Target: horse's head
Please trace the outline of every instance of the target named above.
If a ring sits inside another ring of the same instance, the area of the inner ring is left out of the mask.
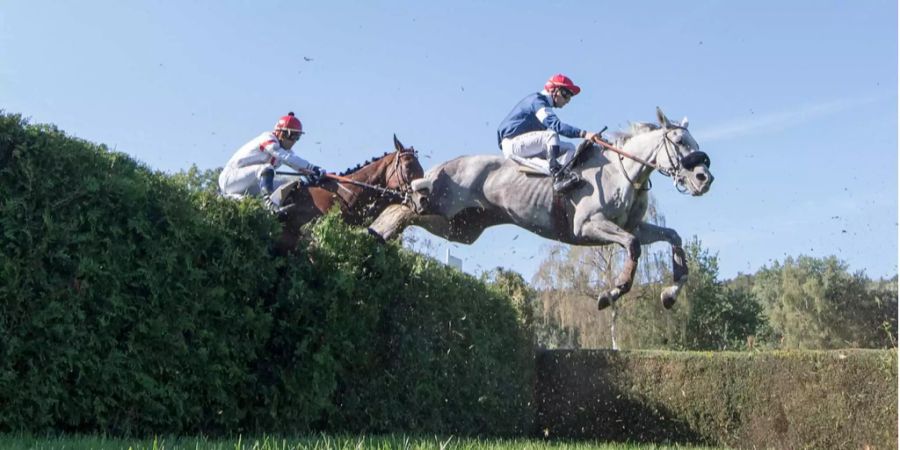
[[[394,142],[395,150],[393,159],[387,162],[390,164],[385,173],[385,182],[388,189],[404,191],[410,191],[412,181],[422,178],[424,175],[424,171],[418,159],[418,153],[413,147],[405,148],[394,134]]]
[[[686,117],[679,123],[671,123],[661,110],[657,107],[657,115],[664,138],[661,149],[656,156],[656,163],[660,169],[672,176],[677,188],[683,192],[687,192],[695,196],[703,195],[708,191],[714,179],[709,169],[710,165],[710,160],[707,154],[699,150],[699,146],[688,130],[688,121]]]

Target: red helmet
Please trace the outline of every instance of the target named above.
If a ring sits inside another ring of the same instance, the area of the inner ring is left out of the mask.
[[[568,89],[574,96],[580,93],[581,88],[574,84],[569,78],[562,74],[557,74],[553,76],[545,83],[544,88],[545,90],[550,91],[554,89],[562,87]]]
[[[302,124],[299,119],[295,117],[293,112],[289,112],[288,114],[280,118],[276,124],[274,128],[275,131],[294,131],[302,134]]]

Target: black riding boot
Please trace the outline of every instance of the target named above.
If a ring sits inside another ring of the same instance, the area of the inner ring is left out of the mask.
[[[259,179],[259,187],[262,195],[267,198],[274,192],[274,182],[275,170],[271,167],[267,167],[260,172]]]
[[[277,216],[281,217],[285,214],[279,206],[270,198],[274,191],[274,182],[275,170],[271,167],[267,167],[260,172],[259,181],[259,186],[265,207]]]
[[[548,158],[548,163],[550,172],[553,178],[553,188],[556,193],[564,193],[578,185],[581,180],[577,175],[567,170],[562,170],[562,166],[558,160],[560,149],[558,145],[551,146]]]

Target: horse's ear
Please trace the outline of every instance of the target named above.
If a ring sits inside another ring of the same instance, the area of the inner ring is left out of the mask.
[[[402,144],[398,139],[396,135],[394,133],[393,137],[395,149],[399,152],[402,152],[405,148]]]
[[[669,122],[667,118],[660,108],[657,105],[656,110],[656,111],[659,123],[662,128],[668,128]]]
[[[687,117],[685,115],[681,121],[680,126],[683,128],[688,128],[688,126],[689,122]]]

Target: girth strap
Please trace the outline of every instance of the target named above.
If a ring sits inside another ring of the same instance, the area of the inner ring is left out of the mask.
[[[563,240],[567,238],[572,238],[574,237],[569,224],[569,220],[566,205],[567,196],[564,194],[554,194],[552,203],[551,204],[550,214],[553,222],[554,233],[559,240]]]

